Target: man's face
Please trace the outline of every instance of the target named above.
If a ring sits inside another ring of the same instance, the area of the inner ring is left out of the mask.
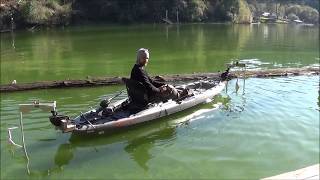
[[[147,66],[149,58],[149,54],[150,53],[146,52],[141,61],[141,62],[143,66]]]

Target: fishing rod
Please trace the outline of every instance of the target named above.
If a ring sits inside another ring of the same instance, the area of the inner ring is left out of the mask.
[[[121,90],[121,91],[112,97],[108,99],[105,99],[100,102],[100,106],[96,111],[96,113],[98,113],[102,111],[103,109],[107,108],[112,100],[122,94],[125,90]]]

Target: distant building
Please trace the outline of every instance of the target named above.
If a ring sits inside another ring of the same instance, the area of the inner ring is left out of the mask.
[[[269,18],[273,19],[277,19],[277,14],[276,13],[272,13],[270,16],[269,14]]]
[[[262,16],[267,17],[269,17],[270,13],[268,12],[263,12]]]
[[[293,23],[300,24],[304,22],[298,19],[292,21],[295,22]]]
[[[298,20],[294,20],[294,22],[298,23],[302,23],[303,21],[296,19]]]
[[[260,17],[260,22],[265,23],[275,23],[277,19],[277,15],[274,13],[270,14],[272,13],[267,12],[263,12]]]

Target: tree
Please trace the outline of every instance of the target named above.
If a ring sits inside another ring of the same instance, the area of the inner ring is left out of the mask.
[[[291,12],[288,16],[288,19],[292,21],[294,20],[298,20],[299,18],[296,14],[292,13]]]

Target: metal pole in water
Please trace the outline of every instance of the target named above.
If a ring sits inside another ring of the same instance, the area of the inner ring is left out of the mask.
[[[246,72],[246,66],[244,66],[244,71],[243,84],[243,96],[245,93],[245,86]]]
[[[26,164],[27,168],[27,173],[30,174],[29,165],[29,159],[28,154],[26,148],[24,135],[24,131],[22,119],[22,112],[20,112],[20,126],[22,135],[22,139],[23,147],[26,159],[27,159],[27,166]]]
[[[228,93],[228,83],[229,81],[227,79],[225,89],[226,89],[226,93]]]

